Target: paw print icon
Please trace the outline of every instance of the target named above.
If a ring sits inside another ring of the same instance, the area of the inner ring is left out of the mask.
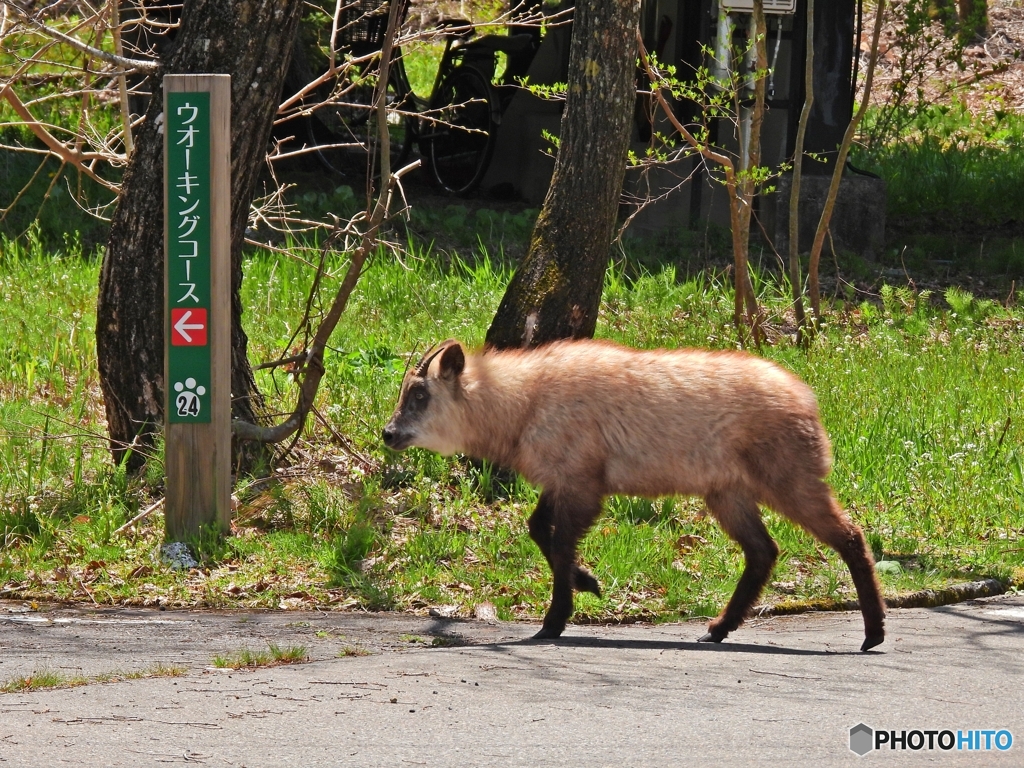
[[[195,417],[199,415],[201,406],[200,396],[206,394],[206,388],[201,385],[197,386],[195,378],[189,377],[184,382],[178,381],[173,384],[174,390],[178,393],[175,399],[176,412],[179,417]]]

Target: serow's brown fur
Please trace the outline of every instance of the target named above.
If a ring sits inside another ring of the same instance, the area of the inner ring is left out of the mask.
[[[601,594],[595,577],[576,562],[577,543],[599,516],[605,496],[619,494],[653,497],[680,494],[701,496],[726,533],[741,546],[747,563],[731,599],[701,641],[720,642],[741,623],[768,580],[779,551],[762,522],[758,505],[765,505],[793,521],[839,553],[850,569],[865,623],[864,651],[884,641],[884,609],[871,557],[861,530],[838,504],[824,479],[831,466],[830,444],[819,418],[816,400],[809,387],[779,366],[749,354],[729,351],[673,350],[642,351],[596,341],[557,342],[537,349],[466,354],[458,342],[451,339],[432,349],[405,377],[397,407],[383,434],[384,443],[397,451],[414,445],[448,455],[462,453],[513,469],[542,489],[539,503],[529,522],[530,533],[553,571],[553,597],[538,638],[558,638],[573,611],[573,589]]]

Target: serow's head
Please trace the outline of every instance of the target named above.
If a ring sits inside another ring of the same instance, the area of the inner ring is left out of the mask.
[[[382,435],[384,443],[390,449],[399,451],[409,447],[421,447],[446,455],[461,451],[461,406],[462,402],[461,377],[465,364],[464,350],[458,341],[449,339],[428,351],[418,365],[406,373],[397,406]]]

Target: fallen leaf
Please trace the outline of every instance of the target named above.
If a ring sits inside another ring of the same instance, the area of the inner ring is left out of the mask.
[[[700,536],[691,534],[683,534],[677,541],[677,547],[680,552],[685,553],[692,551],[701,545],[707,544],[707,540]]]

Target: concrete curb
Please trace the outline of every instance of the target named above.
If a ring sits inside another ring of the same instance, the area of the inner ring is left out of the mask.
[[[980,598],[996,596],[1006,592],[1006,586],[995,579],[985,579],[979,581],[956,584],[936,590],[921,590],[916,592],[885,598],[885,603],[888,608],[931,608],[949,605]],[[852,611],[859,610],[858,601],[834,601],[820,600],[789,603],[784,602],[773,606],[755,607],[751,612],[754,617],[793,615],[815,611]]]

